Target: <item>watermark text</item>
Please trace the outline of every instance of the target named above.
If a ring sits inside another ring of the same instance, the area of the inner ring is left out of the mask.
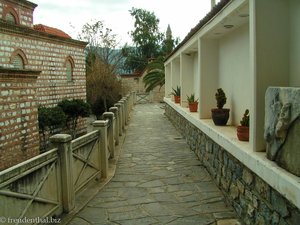
[[[60,218],[54,218],[50,217],[42,218],[38,217],[34,218],[30,218],[26,217],[22,218],[16,218],[4,217],[0,217],[0,224],[29,224],[27,223],[37,224],[41,223],[48,224],[46,223],[53,224],[58,224],[62,221],[61,220]]]

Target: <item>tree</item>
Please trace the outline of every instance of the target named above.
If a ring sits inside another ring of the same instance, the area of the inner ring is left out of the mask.
[[[115,55],[114,55],[112,50],[116,48],[118,42],[116,38],[116,34],[113,34],[111,29],[106,27],[105,26],[103,21],[92,21],[89,23],[87,23],[83,25],[82,29],[80,34],[78,34],[78,38],[81,40],[87,41],[88,43],[86,50],[87,53],[94,52],[101,56],[102,60],[108,64],[113,64],[110,62],[115,61]]]
[[[142,9],[132,8],[129,12],[135,20],[134,26],[134,30],[130,32],[134,45],[134,47],[130,47],[126,44],[123,48],[123,53],[126,58],[125,68],[130,71],[141,71],[145,68],[147,64],[149,59],[159,57],[161,47],[161,43],[163,39],[163,34],[159,30],[159,20],[154,13]]]
[[[121,51],[116,50],[118,43],[116,35],[112,33],[112,30],[106,27],[102,21],[92,22],[90,23],[86,23],[83,27],[81,32],[79,35],[79,39],[90,42],[89,43],[86,49],[86,70],[87,100],[91,105],[94,114],[98,117],[117,101],[119,100],[121,91],[121,85],[116,75],[116,71],[122,66],[123,58]]]
[[[164,57],[160,56],[152,61],[147,65],[147,74],[144,76],[143,81],[145,85],[146,91],[147,92],[149,92],[159,85],[160,89],[165,83],[165,79],[164,62]]]
[[[70,131],[73,138],[77,137],[76,136],[76,132],[78,120],[81,117],[88,117],[90,114],[90,105],[82,100],[81,99],[77,99],[69,100],[66,99],[58,103],[58,106],[62,109],[66,116],[67,122],[67,126]]]
[[[165,35],[165,37],[162,44],[161,55],[166,56],[167,56],[172,52],[174,48],[179,42],[179,38],[174,39],[172,33],[170,25],[168,25]]]
[[[51,108],[43,107],[39,107],[38,109],[38,113],[39,131],[42,136],[41,143],[41,150],[44,151],[46,150],[48,143],[47,133],[49,134],[48,136],[54,134],[54,130],[65,127],[66,121],[66,116],[62,109],[61,108],[56,106],[56,107]]]
[[[121,82],[113,73],[112,75],[112,70],[109,65],[102,61],[102,59],[97,55],[90,53],[88,57],[88,61],[92,64],[87,69],[87,78],[86,82],[87,88],[87,98],[92,107],[93,112],[96,116],[99,119],[103,112],[107,111],[111,106],[121,98]]]
[[[144,85],[145,83],[146,92],[152,91],[155,87],[159,86],[160,89],[165,83],[165,74],[164,63],[165,57],[171,53],[175,46],[179,41],[178,38],[175,41],[172,36],[172,32],[170,27],[169,24],[166,33],[165,38],[163,41],[160,56],[155,59],[151,61],[147,64],[147,71],[145,76],[143,79]]]

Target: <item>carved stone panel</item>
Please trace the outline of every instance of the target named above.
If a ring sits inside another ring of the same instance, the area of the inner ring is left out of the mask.
[[[265,100],[266,105],[265,112],[265,126],[264,137],[267,143],[267,158],[274,161],[287,170],[295,175],[300,176],[300,127],[300,88],[269,87],[266,93]]]

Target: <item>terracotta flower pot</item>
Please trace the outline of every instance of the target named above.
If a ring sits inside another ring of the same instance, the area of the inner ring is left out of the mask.
[[[237,126],[237,136],[240,141],[249,141],[249,127],[243,126]]]
[[[225,126],[226,125],[229,118],[229,113],[230,109],[224,108],[226,109],[213,108],[215,109],[211,109],[212,114],[212,118],[215,125],[221,126]]]
[[[175,103],[180,103],[180,96],[175,96],[174,94]]]
[[[191,102],[193,103],[189,103],[189,108],[190,112],[197,112],[198,110],[198,102]]]

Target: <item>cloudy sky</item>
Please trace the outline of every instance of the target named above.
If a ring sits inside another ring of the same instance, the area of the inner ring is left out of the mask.
[[[161,32],[165,31],[169,23],[174,37],[179,37],[181,41],[193,27],[209,12],[211,0],[187,0],[183,1],[167,0],[74,0],[70,1],[58,0],[30,0],[38,5],[34,12],[34,24],[38,24],[40,23],[60,29],[64,31],[76,39],[78,34],[81,29],[82,25],[93,20],[99,20],[103,21],[107,27],[112,29],[113,33],[116,34],[121,44],[132,42],[127,32],[133,30],[134,21],[130,15],[129,11],[132,7],[145,9],[148,11],[153,12],[160,21],[160,26]]]

